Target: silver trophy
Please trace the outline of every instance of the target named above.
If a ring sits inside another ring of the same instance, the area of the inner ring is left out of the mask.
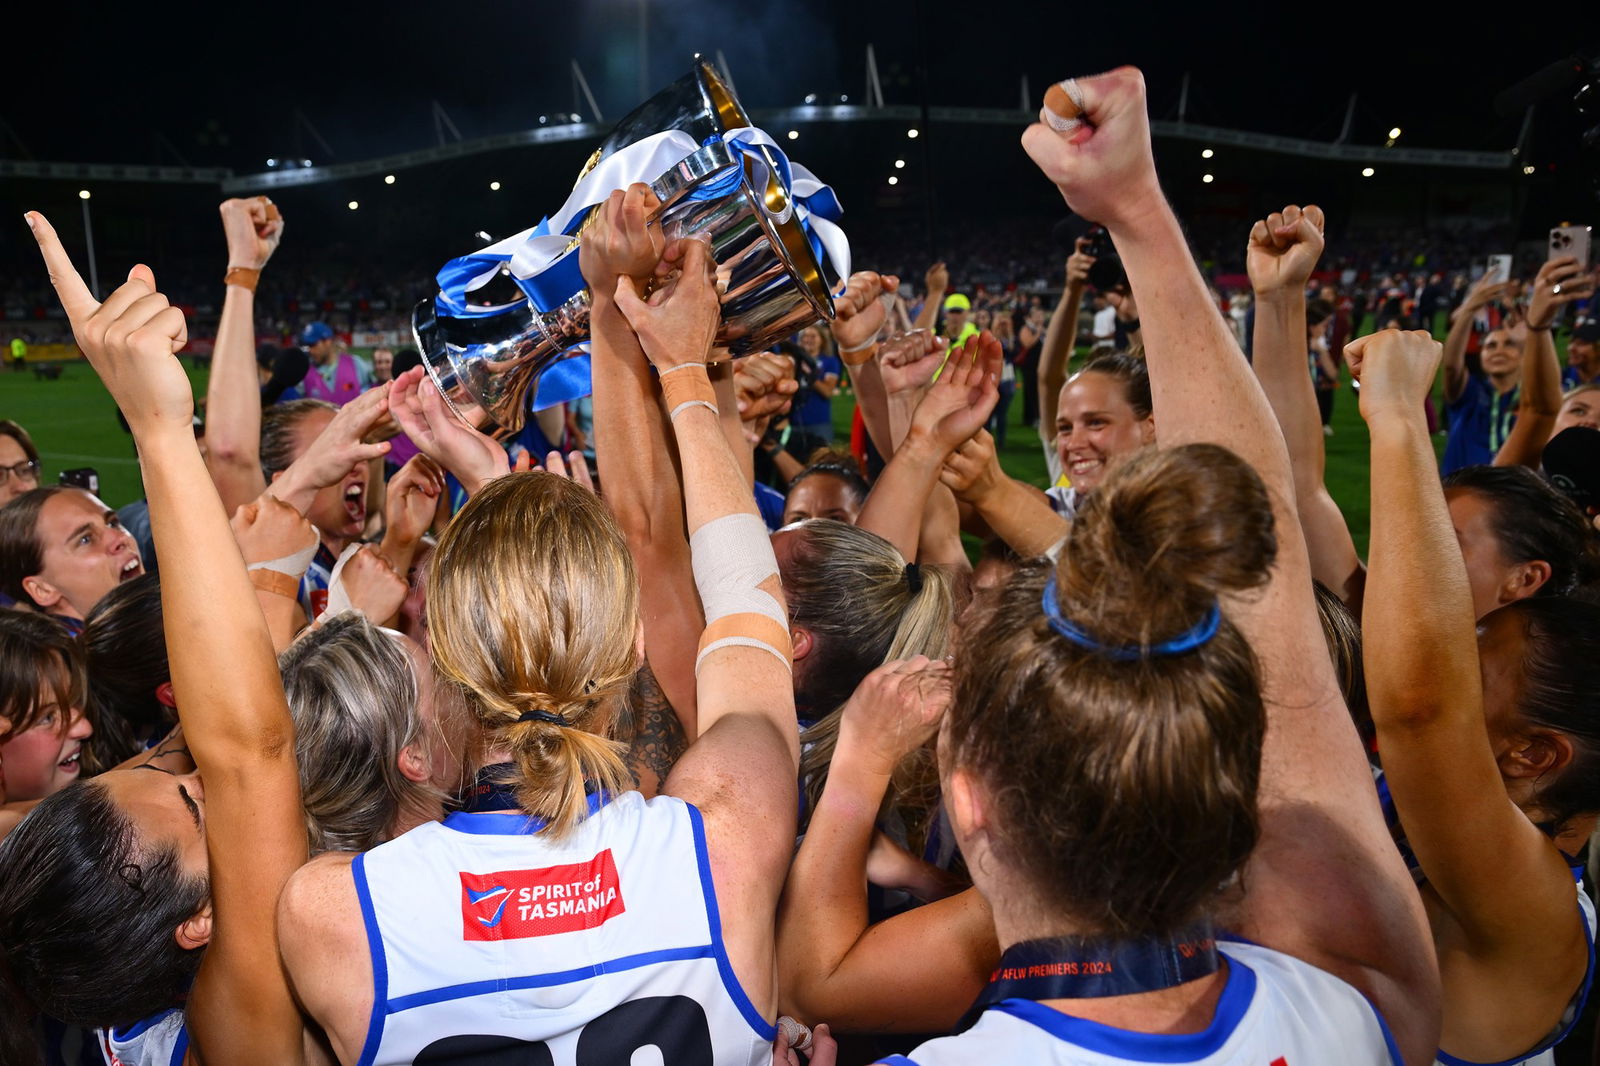
[[[814,322],[833,317],[830,282],[813,250],[771,152],[758,145],[738,150],[713,139],[650,184],[661,205],[650,220],[668,240],[688,236],[706,236],[716,265],[722,317],[716,343],[735,355],[761,350]],[[588,337],[591,295],[586,288],[549,312],[540,312],[525,299],[494,316],[457,318],[438,314],[432,298],[417,304],[412,327],[429,373],[452,409],[468,424],[502,437],[521,430],[538,377]],[[742,107],[708,65],[700,61],[693,72],[638,108],[618,125],[584,166],[585,174],[608,154],[655,133],[680,128],[700,141],[749,124]],[[506,287],[499,277],[483,290],[485,298]],[[707,196],[709,181],[731,189]]]

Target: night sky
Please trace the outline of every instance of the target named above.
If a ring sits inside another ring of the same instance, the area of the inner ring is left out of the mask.
[[[486,1],[425,4],[400,0],[389,4],[328,2],[315,5],[22,5],[8,15],[0,103],[0,155],[41,160],[188,164],[260,171],[267,156],[301,155],[336,163],[435,143],[430,101],[438,100],[466,138],[535,125],[539,113],[573,110],[570,59],[580,62],[608,120],[639,102],[639,0],[591,0],[562,4]],[[1037,96],[1051,79],[1132,62],[1145,68],[1157,117],[1174,116],[1182,74],[1191,72],[1190,121],[1331,140],[1337,136],[1350,92],[1361,94],[1352,141],[1377,144],[1391,125],[1402,126],[1406,145],[1505,150],[1516,140],[1521,117],[1493,114],[1494,95],[1554,59],[1600,43],[1573,37],[1570,18],[1520,18],[1513,7],[1491,25],[1473,21],[1464,8],[1401,4],[1307,5],[932,3],[772,3],[725,0],[648,0],[648,80],[652,90],[683,72],[693,51],[723,51],[747,107],[798,105],[806,92],[861,94],[866,44],[876,47],[888,103],[918,104],[925,59],[930,103],[1015,107],[1024,73]],[[1541,109],[1533,149],[1541,159],[1570,160],[1575,152],[1569,106],[1558,100]],[[327,145],[293,117],[298,109]]]

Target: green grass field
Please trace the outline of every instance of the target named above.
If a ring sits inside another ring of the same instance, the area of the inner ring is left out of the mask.
[[[139,499],[143,490],[130,436],[120,427],[113,403],[86,362],[65,363],[60,380],[43,381],[28,373],[0,372],[0,417],[16,419],[29,431],[41,451],[44,465],[43,482],[50,485],[64,468],[95,467],[100,473],[103,498],[114,507]],[[1334,413],[1335,435],[1328,440],[1327,480],[1333,495],[1347,515],[1361,551],[1366,548],[1369,494],[1366,428],[1357,411],[1355,394],[1347,386],[1339,390]],[[1012,476],[1043,487],[1046,481],[1045,461],[1035,432],[1020,424],[1022,404],[1020,392],[1011,403],[1007,444],[1002,454],[1002,464]],[[835,405],[835,423],[842,441],[848,440],[852,398],[842,395]],[[203,369],[189,371],[198,396],[203,394],[208,373]]]

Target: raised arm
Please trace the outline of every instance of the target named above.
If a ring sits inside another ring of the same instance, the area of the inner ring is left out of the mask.
[[[1373,999],[1388,1019],[1409,1059],[1426,1062],[1438,1045],[1438,978],[1421,903],[1384,825],[1359,739],[1340,695],[1329,657],[1307,651],[1323,647],[1305,543],[1294,514],[1293,478],[1283,437],[1257,382],[1188,252],[1183,233],[1160,191],[1152,159],[1143,79],[1137,70],[1125,68],[1100,77],[1077,79],[1086,103],[1086,124],[1064,134],[1038,122],[1024,133],[1023,144],[1076,212],[1107,225],[1143,307],[1142,326],[1162,446],[1208,441],[1227,447],[1255,467],[1273,500],[1279,550],[1271,582],[1253,603],[1231,598],[1225,609],[1250,641],[1259,659],[1268,721],[1261,768],[1261,836],[1245,878],[1247,894],[1234,927],[1253,939],[1298,956],[1351,982]]]
[[[207,930],[188,922],[178,932],[207,946],[187,1003],[187,1021],[194,1038],[191,1056],[196,1062],[299,1062],[303,1039],[299,1014],[275,958],[274,904],[288,876],[306,860],[308,850],[294,754],[294,733],[268,632],[220,501],[191,433],[193,401],[187,377],[174,354],[187,340],[184,316],[156,290],[152,272],[140,264],[104,304],[97,304],[70,262],[49,222],[35,212],[28,217],[77,340],[129,422],[139,453],[163,577],[163,615],[174,691],[190,752],[205,781],[203,823],[208,854],[211,905]]]
[[[389,451],[388,441],[370,444],[363,439],[387,413],[391,383],[371,389],[339,409],[322,432],[288,468],[276,476],[267,488],[269,493],[293,507],[302,514],[307,513],[317,492],[323,488],[336,483],[349,473],[353,465],[381,457]]]
[[[1553,844],[1509,798],[1486,726],[1474,612],[1465,564],[1440,484],[1421,404],[1440,354],[1428,333],[1390,331],[1360,339],[1345,351],[1362,385],[1360,405],[1372,439],[1372,523],[1369,584],[1362,620],[1366,685],[1387,781],[1407,837],[1430,886],[1462,929],[1455,958],[1444,960],[1456,979],[1473,980],[1462,968],[1487,967],[1522,975],[1489,1011],[1505,1011],[1496,1019],[1447,1018],[1451,1036],[1488,1028],[1497,1043],[1508,1026],[1534,1026],[1525,1037],[1531,1044],[1550,1027],[1537,1019],[1539,1000],[1560,1002],[1582,978],[1587,958],[1584,932],[1575,917],[1572,876]]]
[[[880,337],[884,334],[887,311],[882,295],[897,290],[899,279],[863,270],[851,276],[845,289],[834,301],[836,314],[833,331],[843,365],[847,368],[867,432],[885,460],[891,458],[897,441],[891,427],[892,419],[889,394],[876,357],[881,352]]]
[[[1248,240],[1247,263],[1255,298],[1253,369],[1284,436],[1293,469],[1297,512],[1306,540],[1314,576],[1358,612],[1364,571],[1345,519],[1325,485],[1325,445],[1308,364],[1305,288],[1323,248],[1324,217],[1321,209],[1313,205],[1303,209],[1292,205],[1254,224]]]
[[[999,958],[990,909],[975,889],[966,891],[869,926],[866,867],[878,813],[897,762],[931,738],[949,701],[948,666],[922,657],[883,665],[867,676],[843,708],[838,741],[824,788],[792,866],[779,915],[779,969],[783,1011],[809,1021],[827,1020],[836,1030],[855,1032],[930,1032],[950,1029],[982,989],[982,982]]]
[[[1066,379],[1070,360],[1076,341],[1080,309],[1090,267],[1094,264],[1096,258],[1084,250],[1090,242],[1087,238],[1079,238],[1075,243],[1076,251],[1067,259],[1064,290],[1056,308],[1047,326],[1042,344],[1037,374],[1040,418],[1039,433],[1050,468],[1054,472],[1056,420],[1058,397]]]
[[[659,272],[670,278],[644,302],[637,294],[633,278],[623,275],[616,283],[616,301],[658,372],[683,467],[685,511],[695,578],[707,621],[696,665],[699,734],[669,775],[664,791],[693,803],[702,810],[711,847],[710,861],[734,969],[759,1007],[770,1007],[777,997],[772,982],[772,918],[793,842],[797,815],[798,729],[794,709],[787,610],[771,542],[721,428],[704,365],[720,317],[711,256],[701,240],[677,240],[668,245]]]
[[[1538,469],[1544,447],[1550,436],[1562,403],[1561,370],[1552,337],[1552,329],[1562,305],[1590,297],[1595,291],[1595,275],[1584,270],[1573,256],[1546,261],[1536,276],[1527,314],[1519,403],[1516,421],[1493,461],[1496,466],[1523,465]]]
[[[968,503],[991,531],[1024,558],[1044,556],[1066,538],[1071,524],[1052,509],[1045,494],[1006,475],[1000,466],[992,437],[987,431],[979,431],[946,458],[940,478],[958,500]]]
[[[1485,275],[1468,292],[1462,302],[1451,315],[1450,326],[1442,351],[1442,361],[1445,403],[1452,403],[1460,396],[1467,382],[1465,359],[1466,348],[1477,312],[1489,304],[1514,295],[1520,289],[1520,283],[1514,281],[1494,282],[1490,275]]]
[[[661,255],[661,231],[644,223],[656,201],[646,185],[635,185],[625,193],[617,190],[595,214],[580,251],[580,262],[593,299],[591,313],[595,454],[605,501],[619,524],[639,572],[646,657],[655,680],[691,740],[699,733],[694,669],[695,649],[704,625],[692,574],[674,441],[659,403],[656,383],[638,339],[613,297],[620,278],[648,279]]]
[[[300,582],[315,555],[319,541],[315,528],[293,508],[266,493],[256,500],[236,510],[230,524],[256,594],[257,602],[268,625],[275,653],[285,650],[308,621],[297,599]]]
[[[910,431],[869,493],[856,524],[889,540],[907,560],[916,560],[925,508],[947,455],[984,426],[997,401],[999,365],[1003,355],[997,341],[987,332],[957,351],[916,409]]]
[[[261,405],[255,349],[253,301],[260,274],[280,242],[284,224],[276,206],[264,196],[226,200],[219,206],[229,252],[223,303],[208,382],[206,416],[207,465],[228,513],[255,499],[265,487],[259,460]]]
[[[932,330],[936,327],[943,300],[949,285],[949,273],[946,265],[942,260],[931,265],[925,273],[926,298],[913,323],[914,328]]]

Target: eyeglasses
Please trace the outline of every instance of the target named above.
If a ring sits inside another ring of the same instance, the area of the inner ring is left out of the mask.
[[[27,460],[10,466],[0,465],[0,486],[6,483],[13,477],[37,481],[39,470],[39,462],[31,460]]]

